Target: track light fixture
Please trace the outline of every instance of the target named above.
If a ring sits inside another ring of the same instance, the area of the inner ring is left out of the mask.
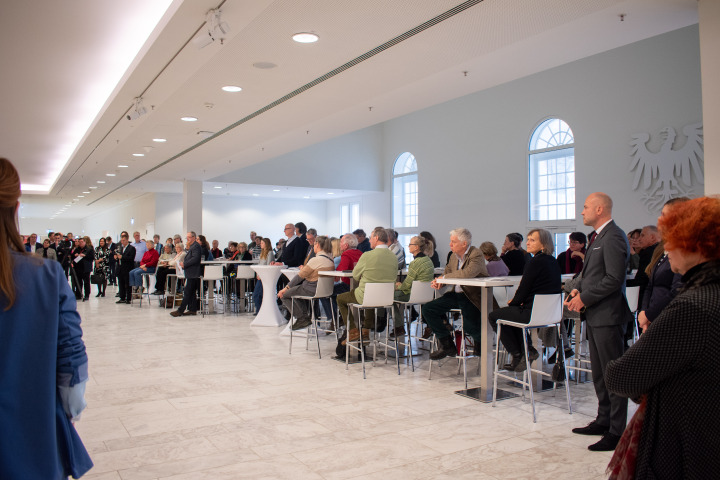
[[[219,39],[221,46],[230,30],[229,25],[221,20],[221,13],[220,9],[211,9],[206,15],[205,27],[197,37],[192,40],[193,44],[199,49],[206,47],[215,41]]]
[[[130,121],[135,120],[142,116],[146,114],[147,112],[146,108],[142,106],[142,97],[136,97],[134,103],[133,107],[126,117]]]

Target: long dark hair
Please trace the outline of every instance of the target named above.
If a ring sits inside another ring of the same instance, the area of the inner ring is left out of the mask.
[[[5,312],[13,306],[16,296],[16,292],[13,277],[13,263],[11,253],[13,251],[26,254],[18,228],[17,217],[17,205],[21,192],[19,175],[12,163],[4,158],[0,158],[0,300],[5,300]]]

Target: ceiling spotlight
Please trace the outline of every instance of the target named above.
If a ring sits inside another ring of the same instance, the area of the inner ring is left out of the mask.
[[[78,198],[84,198],[84,195],[78,195]]]
[[[88,188],[90,189],[96,189],[99,187],[95,186],[91,186],[91,187]]]
[[[327,192],[327,195],[334,195],[334,192]]]
[[[107,182],[103,181],[97,181],[98,184],[104,184]]]
[[[116,167],[121,168],[128,168],[128,165],[119,165]]]
[[[212,188],[217,189],[222,189],[222,186],[215,186]]]
[[[229,25],[225,22],[222,21],[220,9],[213,9],[207,12],[206,17],[205,27],[197,37],[192,40],[192,42],[198,49],[202,49],[217,40],[219,40],[221,45],[223,44],[226,37],[230,30]]]
[[[139,157],[141,157],[146,156],[142,153],[133,153],[132,156]]]
[[[154,138],[153,141],[155,142],[162,143],[167,141],[166,139],[162,138]]]
[[[89,194],[92,192],[88,191],[84,191],[81,193],[85,194]]]
[[[188,122],[193,122],[199,120],[195,117],[189,116],[185,116],[180,118],[182,119],[180,120]]]
[[[117,175],[114,173],[107,173],[106,176],[111,177],[113,177]]]
[[[254,193],[251,195],[255,197],[259,196],[259,194]]]
[[[242,88],[238,86],[229,85],[227,86],[223,86],[222,89],[224,91],[234,93],[242,91]]]
[[[273,189],[273,192],[280,192],[280,189]]]
[[[302,197],[305,199],[309,199],[311,197],[307,196]]]
[[[319,36],[313,33],[307,32],[300,32],[302,33],[297,33],[292,36],[292,38],[295,42],[302,43],[314,43],[319,40]]]
[[[134,101],[134,105],[126,117],[130,121],[135,120],[147,113],[147,109],[142,106],[142,97],[136,97]]]

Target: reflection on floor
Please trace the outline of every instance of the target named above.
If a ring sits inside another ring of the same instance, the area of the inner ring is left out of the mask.
[[[322,339],[323,358],[319,360],[315,351],[298,348],[288,356],[288,338],[279,336],[277,328],[249,327],[252,315],[223,315],[174,318],[154,303],[152,307],[117,305],[108,288],[108,296],[79,304],[92,373],[86,393],[89,405],[77,427],[96,465],[85,478],[92,479],[376,479],[421,479],[602,478],[611,454],[590,452],[585,448],[597,438],[572,435],[570,429],[592,421],[597,407],[592,384],[571,385],[574,415],[567,414],[564,390],[537,395],[538,424],[533,424],[529,404],[517,398],[498,403],[497,408],[453,394],[463,386],[453,361],[433,370],[433,380],[427,380],[427,355],[416,360],[416,373],[403,364],[400,376],[392,363],[368,366],[367,380],[363,381],[359,364],[346,367],[333,359],[334,335]]]

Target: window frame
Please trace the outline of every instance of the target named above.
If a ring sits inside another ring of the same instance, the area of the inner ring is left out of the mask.
[[[404,151],[395,157],[392,168],[391,189],[390,203],[391,201],[391,224],[393,229],[397,230],[399,234],[407,234],[413,232],[418,231],[419,227],[419,170],[417,164],[417,159],[414,154],[408,151]],[[396,184],[399,179],[403,186],[411,182],[414,178],[415,187],[415,191],[409,195],[414,195],[415,203],[411,204],[406,203],[405,192],[401,192],[399,201],[402,203],[396,206]],[[407,155],[411,156],[415,166],[414,171],[405,171],[401,173],[396,173],[398,163],[401,159],[407,163]],[[402,212],[402,227],[398,221],[397,209]],[[414,214],[407,215],[406,211],[409,206],[414,208]],[[415,219],[414,225],[406,225],[408,218]],[[410,182],[401,180],[406,178],[411,178]]]

